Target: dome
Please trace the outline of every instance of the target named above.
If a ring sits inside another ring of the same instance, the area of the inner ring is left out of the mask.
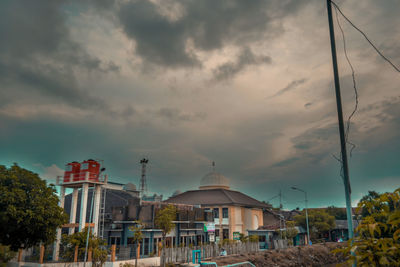
[[[199,189],[213,189],[218,188],[229,189],[229,179],[224,176],[221,174],[214,172],[210,172],[212,173],[209,173],[202,178]]]
[[[127,183],[124,187],[124,190],[127,191],[137,191],[137,189],[135,185],[131,183]]]
[[[177,190],[171,195],[174,196],[178,195],[182,193],[180,190]]]

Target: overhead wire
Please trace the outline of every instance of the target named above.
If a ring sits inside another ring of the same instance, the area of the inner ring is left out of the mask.
[[[346,125],[345,139],[348,144],[351,145],[350,153],[350,157],[352,157],[352,152],[355,148],[357,146],[353,143],[349,141],[349,135],[352,117],[354,116],[358,108],[359,101],[358,97],[358,93],[355,76],[355,72],[352,64],[348,56],[347,51],[346,40],[344,32],[339,20],[338,14],[336,6],[335,5],[336,20],[342,35],[343,45],[344,54],[347,61],[351,69],[353,86],[355,98],[355,104],[354,108],[352,112],[349,116],[347,120]]]
[[[400,72],[400,69],[395,65],[385,56],[383,54],[372,42],[364,32],[360,29],[345,15],[344,14],[339,7],[334,1],[331,1],[337,11],[339,11],[343,18],[355,29],[361,34],[363,35],[363,36],[367,41],[382,58],[386,61],[398,72]]]

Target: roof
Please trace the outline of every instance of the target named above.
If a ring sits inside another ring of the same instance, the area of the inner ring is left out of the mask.
[[[334,229],[348,229],[348,227],[347,220],[335,220],[335,223],[336,225]],[[358,226],[358,221],[354,220],[353,221],[353,226],[354,228]]]
[[[187,204],[196,205],[233,205],[249,207],[264,208],[269,206],[249,196],[240,192],[226,189],[219,188],[217,189],[211,189],[195,190],[187,191],[181,194],[171,197],[164,202],[175,203]]]

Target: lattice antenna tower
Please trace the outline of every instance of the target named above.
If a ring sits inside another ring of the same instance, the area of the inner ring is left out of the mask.
[[[149,160],[145,158],[144,157],[141,161],[140,159],[140,163],[142,167],[141,177],[140,184],[140,188],[139,190],[142,197],[147,193],[147,189],[146,174],[146,166]]]

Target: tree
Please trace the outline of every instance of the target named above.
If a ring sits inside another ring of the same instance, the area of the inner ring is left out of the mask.
[[[358,208],[366,210],[370,214],[363,218],[355,231],[355,237],[348,241],[348,246],[335,251],[340,252],[349,257],[349,264],[356,260],[358,266],[400,266],[400,187],[392,193],[385,193],[377,197],[365,198],[358,204]],[[353,256],[350,252],[354,252]]]
[[[333,206],[329,206],[328,208],[327,206],[326,212],[330,215],[334,216],[336,220],[347,220],[347,216],[346,209],[344,208],[340,208]]]
[[[161,266],[165,267],[165,254],[166,240],[166,236],[175,226],[173,222],[176,218],[176,215],[177,211],[174,205],[168,205],[162,209],[157,212],[155,219],[155,224],[162,232],[162,244],[163,246],[161,258]]]
[[[81,232],[77,232],[71,235],[63,235],[61,242],[64,250],[63,253],[63,259],[68,261],[73,262],[75,253],[75,247],[78,246],[78,259],[84,260],[84,258],[86,247],[86,243],[88,232],[88,228],[86,228]],[[92,252],[92,266],[97,267],[101,267],[105,262],[107,258],[108,252],[104,247],[107,244],[100,238],[95,236],[91,230],[89,237],[88,247]]]
[[[315,240],[316,239],[324,232],[325,232],[331,229],[335,226],[335,220],[334,216],[330,215],[326,212],[321,210],[308,210],[308,217],[310,233],[310,238]],[[306,220],[305,211],[303,210],[301,214],[294,217],[296,224],[302,226],[305,230],[306,228]]]
[[[58,197],[54,188],[47,186],[45,181],[40,179],[38,175],[28,170],[22,168],[15,164],[9,168],[0,164],[0,224],[2,228],[0,232],[0,243],[4,245],[9,245],[11,249],[15,251],[21,248],[28,248],[40,243],[44,244],[48,244],[54,241],[56,237],[56,231],[60,226],[68,221],[68,217],[62,208],[58,206]]]
[[[366,203],[372,203],[381,196],[380,195],[380,194],[375,191],[368,191],[368,194],[362,197],[359,202],[357,206],[361,206],[361,216],[363,217],[370,216],[372,213],[380,211],[382,207],[380,206],[376,206],[372,205],[374,210],[369,211],[367,207]],[[375,204],[377,204],[376,201]]]
[[[139,220],[136,225],[129,227],[129,230],[132,231],[133,231],[133,241],[135,245],[135,251],[137,254],[137,245],[142,241],[143,237],[142,229],[145,228]],[[136,255],[135,260],[135,267],[137,267],[137,261],[138,255]]]
[[[5,246],[0,244],[0,267],[6,267],[7,263],[8,262],[13,258],[16,256],[16,252],[11,250],[9,246]]]
[[[283,236],[288,239],[288,241],[289,245],[293,245],[293,238],[295,238],[298,234],[299,233],[297,229],[295,227],[295,222],[293,221],[287,221],[286,224],[286,229],[283,233]]]

